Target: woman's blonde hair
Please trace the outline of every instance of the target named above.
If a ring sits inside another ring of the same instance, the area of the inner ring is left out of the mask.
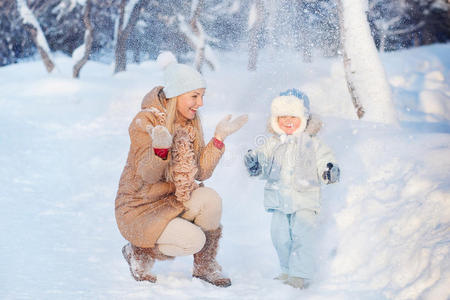
[[[168,130],[172,136],[174,136],[175,126],[176,121],[179,116],[176,106],[177,106],[178,97],[174,97],[166,100],[166,114],[165,125]],[[195,156],[197,161],[198,161],[201,151],[204,146],[203,133],[200,119],[197,113],[192,121],[191,121],[195,132],[194,149]],[[166,176],[167,180],[172,181],[173,179],[172,175],[173,175],[172,165],[169,165],[169,167],[166,171]]]
[[[168,130],[173,136],[175,129],[175,124],[179,114],[176,108],[178,97],[168,98],[167,100],[165,125]],[[197,113],[192,121],[192,122],[196,135],[194,142],[194,150],[196,154],[199,154],[201,150],[204,146],[203,133],[200,119]]]

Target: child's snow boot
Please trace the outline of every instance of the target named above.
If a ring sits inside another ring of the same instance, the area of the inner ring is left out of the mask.
[[[199,278],[214,285],[221,287],[227,287],[231,285],[231,280],[223,275],[221,272],[222,270],[221,266],[218,264],[215,258],[217,254],[219,241],[222,232],[222,228],[221,226],[217,229],[209,231],[205,231],[206,241],[204,247],[198,253],[194,254],[194,264],[193,277]]]
[[[306,288],[305,284],[305,280],[303,278],[299,277],[289,277],[285,282],[285,284],[287,284],[295,288],[302,289]]]
[[[160,260],[173,259],[173,257],[167,256],[163,254],[158,250],[157,246],[153,248],[140,248],[129,243],[122,248],[122,253],[129,266],[131,274],[136,281],[145,281],[156,282],[157,277],[150,272],[151,269],[154,264],[156,259]]]
[[[288,278],[288,274],[284,273],[279,274],[276,278],[275,276],[274,280],[286,281]]]

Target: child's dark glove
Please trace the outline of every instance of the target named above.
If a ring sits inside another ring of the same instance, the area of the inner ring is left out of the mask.
[[[327,170],[323,172],[322,177],[326,182],[326,184],[330,184],[339,181],[340,177],[340,169],[336,166],[331,163],[328,163],[327,166]]]
[[[247,168],[248,172],[249,172],[250,176],[256,176],[260,175],[262,170],[260,164],[259,164],[257,155],[252,150],[248,150],[247,154],[244,157],[244,163]]]

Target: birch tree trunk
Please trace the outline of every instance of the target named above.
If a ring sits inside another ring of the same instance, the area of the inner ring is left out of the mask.
[[[358,118],[363,118],[368,121],[386,123],[397,124],[397,119],[393,103],[391,91],[383,66],[380,59],[372,36],[370,30],[365,11],[367,7],[367,0],[337,0],[340,18],[341,36],[341,43],[343,54],[345,72],[348,87]]]
[[[256,70],[258,54],[259,47],[258,43],[260,35],[263,33],[264,27],[264,21],[263,19],[265,10],[263,0],[255,0],[252,6],[251,11],[253,8],[254,14],[256,15],[252,16],[252,11],[250,12],[249,29],[249,37],[248,39],[249,51],[248,70],[252,71]],[[255,17],[254,21],[250,18]]]
[[[340,32],[340,38],[341,38],[340,42],[342,51],[344,68],[347,85],[352,101],[354,108],[355,108],[357,117],[360,119],[364,116],[365,111],[360,101],[360,97],[357,92],[354,85],[353,80],[354,72],[352,72],[351,61],[348,56],[347,52],[346,41],[346,32],[344,26],[344,22],[343,5],[342,1],[346,0],[337,0],[338,14],[339,18]]]
[[[50,50],[49,46],[44,34],[36,18],[32,12],[28,7],[25,0],[17,0],[17,4],[18,10],[21,16],[23,21],[24,27],[30,34],[33,41],[40,55],[48,73],[52,72],[55,66],[55,65],[50,57]]]
[[[89,58],[90,53],[92,48],[93,38],[93,28],[90,19],[91,10],[92,4],[92,0],[87,0],[84,13],[83,19],[86,29],[84,41],[84,54],[80,61],[79,61],[74,65],[73,70],[73,78],[79,78],[79,75],[82,67],[85,65]]]

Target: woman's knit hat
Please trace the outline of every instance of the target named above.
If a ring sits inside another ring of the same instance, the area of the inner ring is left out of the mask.
[[[198,71],[191,67],[186,65],[177,63],[175,56],[171,52],[167,51],[162,53],[157,57],[157,62],[164,70],[164,91],[166,98],[172,98],[193,90],[201,88],[206,88],[206,83],[202,75]]]
[[[309,99],[306,94],[296,89],[290,89],[284,92],[283,92],[277,97],[273,99],[271,106],[271,111],[270,124],[273,130],[278,134],[282,135],[284,133],[278,124],[278,117],[283,116],[293,116],[297,117],[302,120],[299,129],[295,132],[302,132],[305,130],[310,113],[310,106]]]

